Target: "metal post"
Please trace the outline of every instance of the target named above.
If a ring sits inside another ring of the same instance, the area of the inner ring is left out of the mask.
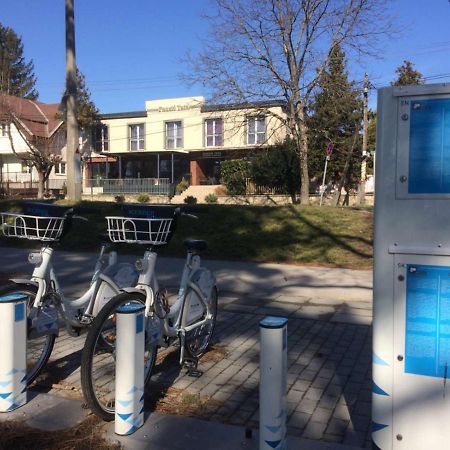
[[[260,356],[260,393],[259,450],[286,449],[286,432],[287,398],[287,319],[280,317],[267,317],[260,322],[260,341],[261,345]]]
[[[144,349],[145,345],[144,316],[145,305],[135,302],[121,306],[117,310],[116,368],[115,395],[115,433],[122,435],[130,435],[143,425],[144,413]]]
[[[26,322],[26,296],[22,294],[12,294],[0,297],[0,340],[2,348],[0,362],[0,412],[8,412],[16,409],[26,403],[27,399],[26,346],[26,335],[27,331]]]
[[[320,206],[322,206],[324,191],[325,193],[325,184],[327,169],[328,161],[330,160],[330,156],[328,154],[326,157],[324,171],[323,179],[322,184],[320,187]]]
[[[172,153],[171,156],[171,182],[173,185],[174,181],[174,153]]]

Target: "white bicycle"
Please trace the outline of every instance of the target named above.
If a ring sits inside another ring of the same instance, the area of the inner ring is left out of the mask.
[[[109,239],[102,242],[100,251],[89,287],[79,299],[67,299],[61,289],[52,264],[55,243],[68,233],[74,219],[88,220],[75,214],[74,208],[37,202],[24,204],[24,213],[1,213],[2,229],[5,236],[43,242],[41,250],[29,252],[28,261],[35,267],[29,279],[25,278],[11,279],[10,283],[0,288],[0,295],[23,294],[27,296],[27,318],[28,322],[27,339],[27,379],[28,385],[34,381],[46,364],[52,352],[55,340],[59,332],[59,316],[63,321],[69,334],[77,337],[81,331],[90,325],[103,306],[115,295],[119,293],[122,286],[129,286],[136,283],[138,275],[133,264],[117,263],[117,252],[113,251],[107,253],[107,249],[111,244]]]
[[[167,347],[178,341],[180,345],[180,364],[185,364],[194,375],[199,374],[196,370],[198,358],[207,350],[212,338],[216,319],[218,294],[214,276],[210,271],[201,266],[200,253],[206,249],[206,242],[199,240],[186,240],[187,254],[176,301],[173,305],[169,306],[166,293],[160,290],[155,272],[157,253],[155,249],[169,242],[174,233],[178,216],[182,215],[194,217],[173,206],[147,205],[124,205],[124,217],[107,217],[109,237],[112,241],[142,244],[148,247],[143,257],[135,263],[140,275],[136,286],[122,289],[122,293],[111,299],[94,320],[88,333],[82,355],[81,374],[82,387],[87,404],[95,414],[108,421],[114,419],[115,397],[115,359],[116,319],[115,312],[120,306],[133,302],[145,303],[146,330],[145,345],[145,388],[149,384],[155,361],[158,347]]]

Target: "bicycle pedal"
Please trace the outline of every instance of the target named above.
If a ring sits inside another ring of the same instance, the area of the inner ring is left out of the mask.
[[[185,359],[183,363],[183,365],[187,368],[187,372],[186,372],[189,377],[200,378],[203,374],[203,372],[197,369],[198,364],[198,360],[190,359]]]
[[[84,325],[89,325],[93,322],[94,318],[95,317],[89,314],[83,314],[80,319],[80,323]]]

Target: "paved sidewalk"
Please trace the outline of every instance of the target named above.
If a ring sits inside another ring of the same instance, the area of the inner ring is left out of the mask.
[[[302,267],[273,264],[260,264],[208,261],[204,264],[214,269],[221,289],[217,329],[214,348],[200,362],[199,368],[205,373],[198,379],[188,377],[178,365],[176,351],[162,353],[152,379],[152,394],[149,400],[171,414],[189,403],[189,414],[210,422],[212,431],[218,423],[258,429],[259,333],[259,321],[266,315],[288,316],[288,435],[294,438],[310,439],[331,444],[342,444],[370,448],[371,376],[371,272]],[[80,353],[84,343],[84,337],[73,339],[63,332],[58,339],[47,371],[39,383],[41,389],[81,396],[79,376]],[[60,252],[56,264],[63,285],[70,285],[72,293],[81,293],[81,287],[89,278],[88,273],[93,264],[93,254],[71,254]],[[182,260],[161,258],[158,264],[158,271],[166,285],[173,287],[182,266]],[[22,250],[1,248],[11,265],[2,270],[24,271],[23,262],[27,252]],[[205,434],[210,428],[205,424]]]

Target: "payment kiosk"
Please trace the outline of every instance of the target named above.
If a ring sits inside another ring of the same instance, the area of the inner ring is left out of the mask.
[[[415,450],[450,448],[450,84],[429,85],[385,88],[379,91],[377,114],[377,146],[375,208],[373,360],[373,385],[372,436],[375,447],[384,450],[398,449]]]

